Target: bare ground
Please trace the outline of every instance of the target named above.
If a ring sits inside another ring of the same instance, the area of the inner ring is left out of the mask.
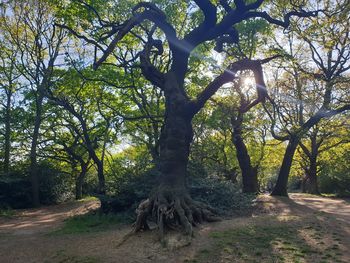
[[[290,199],[265,196],[259,197],[257,201],[258,207],[256,214],[251,217],[234,218],[215,223],[205,224],[196,228],[194,238],[191,245],[176,249],[166,249],[159,242],[155,231],[140,233],[131,237],[122,245],[118,246],[119,242],[131,229],[127,226],[121,226],[115,229],[102,232],[80,234],[48,235],[54,230],[62,226],[64,219],[70,216],[84,213],[99,206],[96,201],[70,203],[54,206],[18,211],[13,218],[0,218],[0,262],[4,263],[57,262],[74,262],[78,263],[113,262],[123,263],[136,262],[213,262],[212,259],[198,256],[203,249],[212,248],[214,242],[210,234],[231,229],[239,229],[253,224],[259,228],[279,222],[285,226],[296,224],[305,226],[297,230],[298,234],[308,247],[321,251],[330,246],[337,246],[337,258],[324,258],[317,254],[303,258],[300,262],[350,262],[350,200],[328,198],[298,194],[292,194]],[[241,262],[232,255],[220,254],[219,258],[215,258],[215,262]],[[316,233],[317,229],[321,230]]]

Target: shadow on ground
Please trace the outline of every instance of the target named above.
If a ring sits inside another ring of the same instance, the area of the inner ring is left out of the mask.
[[[186,262],[313,262],[350,262],[350,207],[347,200],[328,198],[306,195],[291,194],[291,199],[260,196],[257,201],[257,209],[253,216],[247,217],[237,217],[215,223],[201,225],[195,229],[195,235],[191,245],[180,249],[170,251],[162,247],[158,240],[158,236],[155,231],[140,233],[131,237],[121,247],[117,246],[122,238],[130,231],[130,227],[125,226],[98,232],[58,235],[47,235],[48,231],[57,228],[70,213],[86,209],[85,203],[73,207],[59,206],[54,209],[34,210],[13,219],[0,219],[0,263],[55,262],[91,263],[104,262],[132,263],[141,262],[167,262],[171,263]],[[36,230],[31,232],[18,231],[19,229]],[[28,219],[33,225],[27,225]]]

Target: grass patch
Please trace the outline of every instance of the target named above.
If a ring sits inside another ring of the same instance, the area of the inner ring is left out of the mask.
[[[15,211],[10,209],[0,209],[0,217],[10,218],[14,217],[15,213]]]
[[[56,235],[68,234],[85,233],[97,232],[102,231],[106,231],[114,228],[115,226],[126,223],[131,223],[133,219],[129,214],[100,214],[96,212],[93,212],[85,214],[72,217],[65,220],[63,227],[51,233],[51,234]]]
[[[256,226],[250,226],[239,229],[234,229],[221,232],[213,232],[210,236],[214,239],[216,239],[214,247],[209,254],[215,258],[226,255],[228,251],[232,251],[231,254],[238,263],[240,260],[248,262],[255,262],[261,260],[265,262],[273,262],[277,259],[283,258],[297,262],[299,258],[305,256],[302,252],[303,247],[300,246],[300,241],[297,236],[290,235],[290,227],[283,225],[279,225],[275,226],[270,226],[266,227]],[[296,229],[293,229],[295,233],[297,232]],[[251,252],[255,250],[255,254]]]
[[[258,222],[238,228],[231,229],[223,231],[216,231],[209,234],[212,241],[209,247],[204,248],[205,253],[199,253],[194,257],[192,262],[221,262],[220,259],[224,262],[319,262],[325,259],[329,260],[332,255],[333,260],[337,260],[337,256],[330,253],[319,247],[311,247],[302,236],[300,231],[308,231],[310,235],[314,230],[304,226],[305,222],[292,220],[288,222],[282,222],[277,218],[269,218],[268,225],[263,222]],[[337,246],[332,246],[333,250],[336,250]]]

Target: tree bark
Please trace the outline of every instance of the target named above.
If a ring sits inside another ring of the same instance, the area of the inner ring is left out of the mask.
[[[310,160],[310,164],[309,168],[306,173],[306,175],[303,181],[303,192],[306,193],[312,194],[319,195],[320,193],[318,189],[317,172],[317,159],[315,158],[311,158]]]
[[[296,136],[291,136],[286,149],[282,163],[278,176],[277,182],[271,194],[273,196],[288,196],[287,189],[288,179],[293,159],[294,155],[300,139]]]
[[[243,115],[239,113],[236,120],[231,121],[233,128],[232,140],[234,145],[235,145],[237,158],[241,170],[242,176],[243,192],[248,193],[256,193],[260,190],[258,188],[257,169],[252,166],[250,157],[246,146],[242,137],[242,129]]]
[[[74,111],[71,111],[73,115],[75,115],[79,120],[81,124],[85,143],[90,157],[93,160],[97,167],[98,185],[98,193],[102,195],[105,195],[106,191],[105,186],[104,167],[103,162],[97,155],[95,149],[94,142],[92,141],[88,132],[88,127],[85,120],[84,120],[82,116],[78,114]]]
[[[84,181],[88,168],[88,163],[86,164],[82,164],[81,166],[81,170],[77,178],[76,179],[76,200],[78,200],[82,199],[82,190]]]
[[[29,171],[31,183],[32,197],[32,204],[35,208],[36,207],[40,205],[39,190],[39,181],[37,157],[37,148],[39,136],[39,133],[42,120],[42,113],[43,95],[39,92],[38,96],[36,100],[36,114],[35,118],[33,134],[32,138],[30,154],[30,171]]]
[[[302,192],[307,193],[319,195],[320,194],[318,189],[317,174],[317,167],[318,165],[317,160],[319,153],[319,147],[321,146],[323,139],[321,139],[319,143],[317,139],[318,137],[318,128],[311,133],[310,139],[311,145],[310,150],[302,143],[300,143],[300,146],[304,153],[308,161],[308,167],[307,165],[304,167],[305,175],[302,181]]]
[[[7,97],[5,113],[5,127],[4,146],[4,175],[9,176],[10,158],[11,136],[11,101],[12,95],[11,86],[8,91],[5,93],[7,93]]]
[[[97,167],[98,183],[98,193],[104,195],[106,194],[105,182],[104,171],[104,166],[102,161],[97,158],[97,155],[95,159],[94,157],[93,159]]]
[[[317,133],[315,133],[311,138],[311,151],[310,151],[308,156],[307,156],[309,160],[309,167],[306,171],[306,175],[303,183],[304,187],[303,192],[311,194],[315,194],[318,195],[320,194],[318,189],[317,174],[317,160],[319,152],[319,146],[320,146],[317,142]]]
[[[154,190],[149,199],[141,203],[138,210],[138,217],[136,221],[134,231],[148,228],[146,220],[148,216],[153,216],[156,220],[159,228],[161,239],[164,235],[164,232],[167,226],[171,228],[177,225],[183,226],[185,234],[192,235],[192,226],[205,220],[210,221],[215,219],[212,215],[209,207],[204,204],[192,200],[186,188],[186,181],[187,167],[191,143],[193,138],[192,121],[193,116],[188,107],[189,100],[178,86],[174,77],[169,72],[165,87],[166,107],[165,122],[160,137],[160,153],[159,162],[160,178],[158,187]]]

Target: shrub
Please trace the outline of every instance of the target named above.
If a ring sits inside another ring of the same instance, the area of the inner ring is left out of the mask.
[[[238,185],[228,181],[216,178],[211,178],[189,177],[189,188],[192,198],[199,201],[206,203],[212,207],[221,215],[243,215],[248,214],[251,210],[252,205],[254,200],[256,196],[253,194],[246,194],[242,193]]]
[[[40,199],[41,203],[47,205],[62,202],[73,198],[73,184],[71,176],[60,171],[48,163],[40,163],[38,167],[39,175],[39,183],[40,181],[39,189]],[[0,176],[0,208],[11,208],[15,209],[28,208],[32,206],[31,189],[31,183],[28,175],[24,168],[21,170],[13,172],[8,176]]]
[[[293,192],[297,192],[301,190],[301,186],[302,180],[299,176],[291,176],[288,181],[288,191]]]
[[[247,213],[252,204],[252,200],[256,197],[253,195],[248,195],[241,193],[240,188],[231,182],[216,178],[208,178],[196,176],[189,176],[188,185],[190,193],[193,199],[204,202],[216,209],[218,213],[222,215],[243,214]],[[141,201],[148,198],[151,191],[158,183],[157,177],[160,175],[153,169],[140,176],[128,177],[123,183],[119,182],[119,185],[115,195],[109,196],[100,196],[101,204],[101,208],[104,213],[110,213],[108,212],[118,213],[124,211],[128,211],[132,214]]]
[[[20,177],[16,174],[12,174],[8,177],[0,177],[0,209],[5,209],[9,208],[18,209],[23,208],[27,208],[31,206],[31,194],[30,190],[31,184],[27,178]]]
[[[321,193],[334,194],[340,197],[346,197],[350,196],[350,178],[349,173],[348,175],[346,171],[335,172],[337,171],[334,171],[330,172],[322,172],[319,177],[319,189]]]
[[[113,189],[109,184],[109,190],[114,194],[107,196],[98,196],[101,202],[101,210],[105,213],[111,212],[116,213],[124,211],[130,211],[132,214],[136,208],[141,201],[148,198],[151,191],[155,185],[157,185],[158,172],[152,169],[141,175],[127,175],[118,178]]]
[[[73,181],[71,175],[62,172],[48,163],[43,162],[39,164],[39,168],[40,174],[39,173],[40,191],[40,199],[41,203],[46,205],[60,203],[74,198],[73,189]]]

